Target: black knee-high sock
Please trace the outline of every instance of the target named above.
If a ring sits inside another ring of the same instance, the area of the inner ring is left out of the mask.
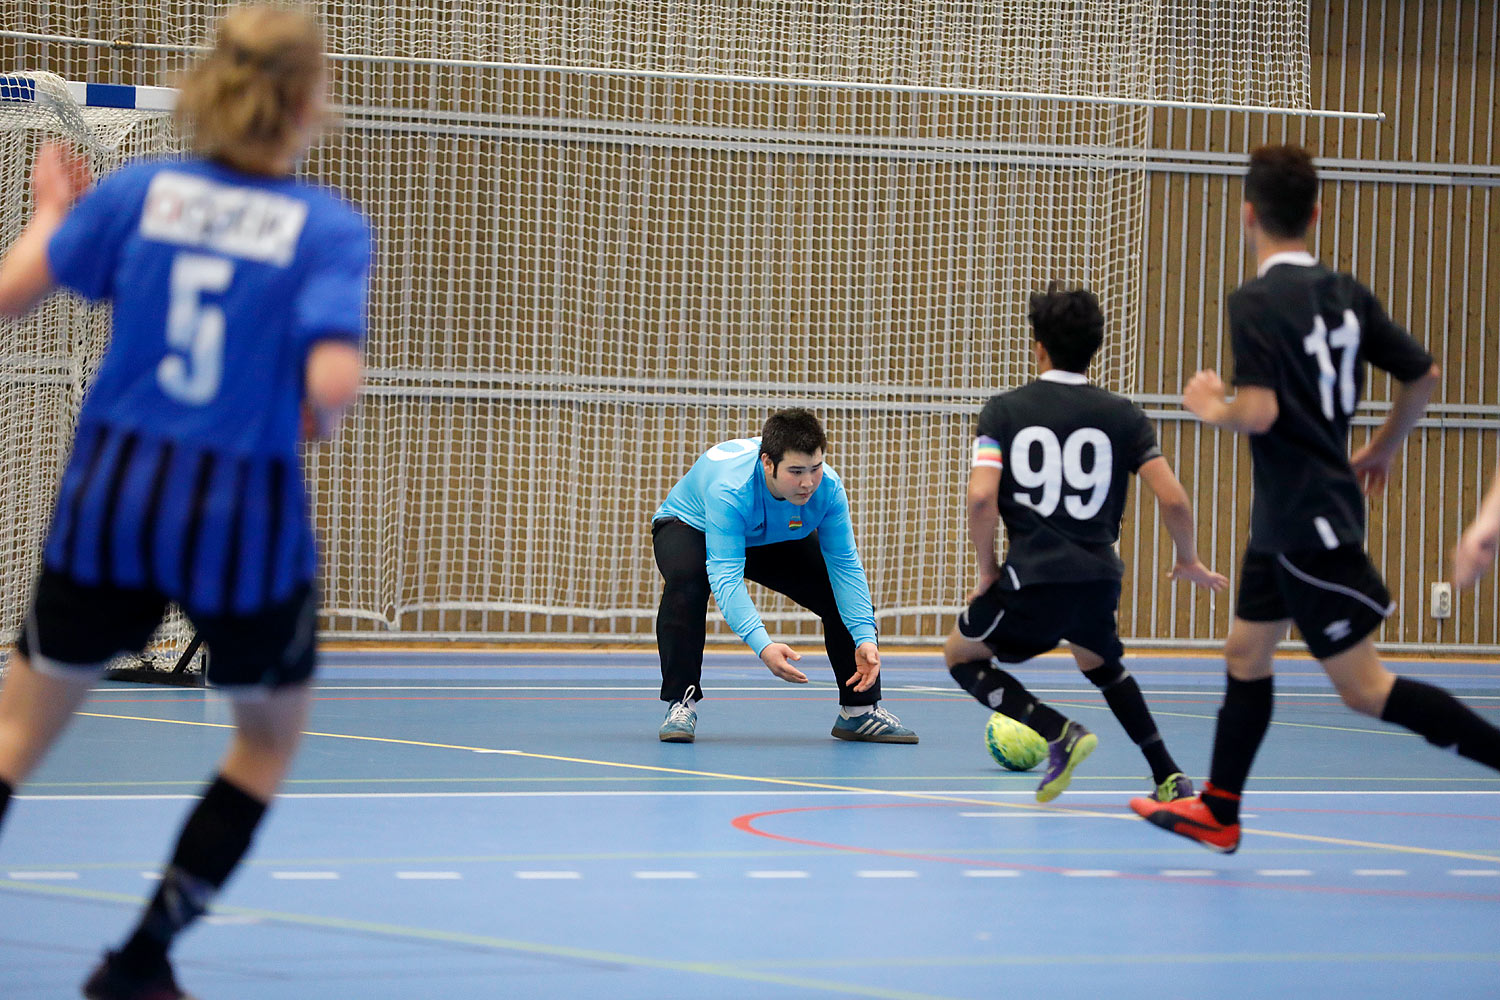
[[[1157,728],[1137,682],[1119,660],[1113,660],[1083,674],[1100,690],[1113,713],[1131,739],[1141,750],[1151,768],[1154,781],[1158,783],[1181,770],[1169,752]]]
[[[138,927],[119,952],[119,962],[145,973],[159,966],[176,936],[206,911],[212,899],[249,848],[254,832],[266,809],[267,805],[219,776],[211,783],[188,819],[157,892],[143,914]]]
[[[1381,719],[1403,726],[1422,736],[1436,746],[1453,749],[1461,755],[1500,771],[1500,731],[1444,690],[1422,682],[1398,676],[1381,715]]]
[[[2,823],[9,803],[13,793],[13,786],[0,778],[0,821]]]
[[[1274,689],[1272,676],[1252,681],[1241,681],[1229,676],[1223,703],[1219,711],[1209,778],[1211,785],[1226,795],[1204,797],[1205,804],[1221,823],[1237,823],[1239,800],[1255,756],[1271,721]]]
[[[988,708],[1028,725],[1046,740],[1050,742],[1059,738],[1069,720],[1033,696],[1020,681],[999,666],[996,661],[974,660],[949,666],[953,678],[980,703]]]

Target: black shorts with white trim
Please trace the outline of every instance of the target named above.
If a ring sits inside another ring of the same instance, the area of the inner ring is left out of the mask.
[[[1123,657],[1123,646],[1119,638],[1116,616],[1122,586],[1115,580],[1098,580],[1051,584],[1037,584],[1009,590],[1003,578],[978,597],[959,615],[958,630],[963,637],[986,644],[996,659],[1005,663],[1019,663],[1051,650],[1064,640],[1097,654],[1109,661]]]
[[[1242,566],[1235,615],[1244,621],[1263,622],[1291,619],[1297,626],[1310,652],[1321,661],[1354,647],[1375,631],[1396,607],[1385,584],[1361,546],[1347,545],[1329,550],[1313,550],[1279,553],[1247,550]]]
[[[65,573],[43,570],[16,646],[40,672],[60,674],[101,671],[116,655],[141,653],[161,621],[169,602],[155,590],[80,583]],[[192,624],[209,648],[207,680],[227,693],[252,695],[306,681],[313,672],[317,655],[316,630],[317,594],[310,582],[295,587],[289,598],[247,614],[188,614]]]

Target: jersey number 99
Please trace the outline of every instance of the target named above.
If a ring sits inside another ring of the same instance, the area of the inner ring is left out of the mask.
[[[1009,458],[1011,477],[1027,491],[1014,493],[1015,501],[1031,508],[1044,517],[1052,516],[1061,504],[1068,515],[1077,520],[1086,520],[1096,515],[1104,505],[1113,476],[1111,441],[1104,432],[1096,428],[1081,428],[1070,434],[1065,443],[1060,443],[1054,431],[1044,426],[1031,426],[1020,431],[1012,441]],[[1064,486],[1088,494],[1086,499],[1079,495],[1062,496]],[[1085,449],[1091,450],[1091,462],[1086,468],[1083,463]],[[1037,446],[1040,450],[1040,464],[1035,463]],[[1038,488],[1042,491],[1039,500],[1033,494]]]
[[[202,300],[202,295],[222,293],[229,287],[233,277],[234,264],[222,258],[183,252],[175,256],[170,277],[170,295],[166,335],[169,351],[157,367],[158,385],[168,397],[188,405],[204,405],[216,396],[221,383],[224,351],[225,317],[223,309]]]

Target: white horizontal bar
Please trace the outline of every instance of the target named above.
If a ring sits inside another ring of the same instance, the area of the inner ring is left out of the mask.
[[[547,74],[596,76],[622,78],[861,91],[1065,103],[1291,115],[1301,117],[1384,121],[1385,113],[1121,97],[843,80],[825,80],[767,76],[751,76],[624,68],[363,54],[353,53],[328,53],[330,62],[433,66]],[[29,40],[61,42],[130,51],[205,52],[206,47],[153,43],[138,43],[128,39],[100,39],[5,30],[0,36]]]

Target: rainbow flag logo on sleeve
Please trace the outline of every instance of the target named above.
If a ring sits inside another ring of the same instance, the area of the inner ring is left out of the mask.
[[[972,465],[976,467],[991,467],[999,469],[1003,467],[1002,452],[1000,442],[985,436],[978,436],[974,442],[972,460]]]
[[[788,523],[788,529],[793,530],[800,529],[803,523],[801,519],[797,517],[791,518]]]

